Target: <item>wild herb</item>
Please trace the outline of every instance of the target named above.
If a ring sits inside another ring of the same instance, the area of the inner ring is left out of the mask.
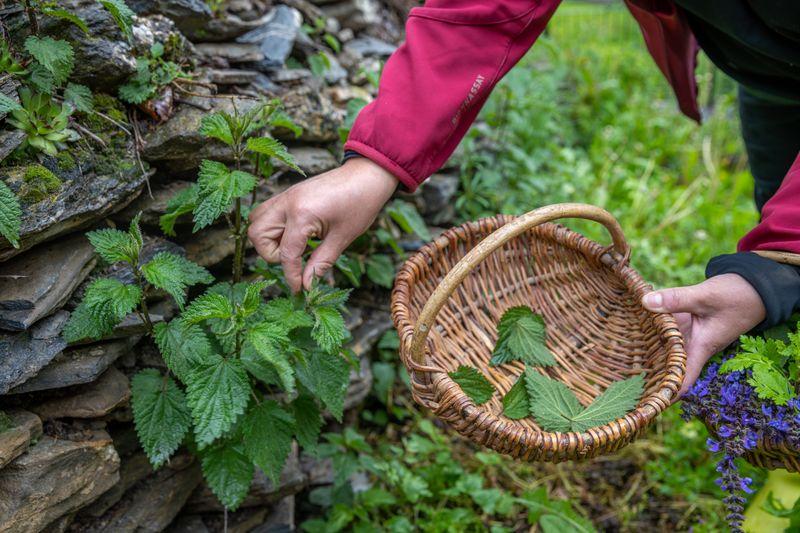
[[[495,391],[494,387],[482,373],[473,367],[460,365],[457,370],[449,373],[448,374],[461,388],[464,393],[478,405],[484,404],[490,400]]]
[[[349,292],[318,284],[300,296],[282,291],[274,278],[243,282],[245,220],[242,199],[251,198],[258,178],[242,169],[246,153],[254,150],[259,157],[293,161],[283,145],[269,137],[255,137],[267,124],[278,103],[259,104],[246,113],[216,113],[205,118],[201,130],[206,136],[223,141],[230,149],[237,168],[233,171],[220,162],[204,161],[191,197],[182,199],[183,213],[192,213],[196,229],[225,217],[236,246],[232,282],[216,282],[210,272],[179,255],[164,252],[142,261],[143,238],[136,217],[127,230],[103,229],[87,234],[97,253],[108,263],[123,263],[133,272],[134,284],[103,277],[91,283],[63,332],[68,341],[102,338],[133,311],[140,317],[162,355],[167,371],[153,368],[142,369],[131,381],[134,421],[140,441],[154,468],[163,465],[183,443],[198,452],[206,481],[226,508],[235,509],[247,494],[256,466],[277,482],[294,438],[308,450],[315,447],[321,426],[323,408],[340,420],[351,367],[341,350],[348,333],[341,313]],[[173,297],[181,313],[170,322],[153,324],[147,308],[148,297],[160,290]],[[203,294],[189,300],[186,293],[192,286],[212,284]],[[264,298],[264,289],[274,284],[272,298]]]

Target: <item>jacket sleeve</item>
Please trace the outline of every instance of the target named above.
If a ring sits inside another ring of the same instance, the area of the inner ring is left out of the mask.
[[[746,251],[765,250],[786,251],[800,254],[800,153],[799,153],[777,192],[763,207],[761,222],[740,241],[737,249],[741,252]]]
[[[429,176],[441,167],[460,142],[496,83],[514,66],[540,34],[561,0],[428,0],[424,7],[412,8],[406,26],[406,41],[389,59],[382,74],[377,98],[360,112],[344,147],[370,159],[395,175],[409,190],[413,190]]]

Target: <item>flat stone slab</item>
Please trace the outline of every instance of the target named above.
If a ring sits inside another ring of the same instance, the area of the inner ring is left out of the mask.
[[[80,387],[75,394],[65,398],[56,398],[50,399],[29,408],[43,419],[72,418],[97,418],[105,416],[118,407],[126,403],[130,398],[130,387],[128,377],[112,366],[95,382]]]
[[[227,60],[232,63],[242,63],[257,62],[264,59],[264,55],[260,48],[257,44],[249,43],[199,43],[194,46],[198,53],[209,58],[220,57]]]
[[[78,285],[83,281],[96,263],[94,251],[86,236],[75,235],[53,243],[48,243],[4,263],[0,263],[0,328],[15,331],[28,329],[38,320],[64,304]]]
[[[153,469],[147,457],[144,453],[139,452],[127,457],[121,459],[120,476],[120,481],[89,506],[80,511],[81,516],[91,520],[91,517],[97,518],[103,516],[109,509],[120,501],[126,492],[138,483],[147,477],[153,474]]]
[[[90,440],[77,442],[45,436],[34,446],[0,471],[0,531],[19,533],[36,533],[61,517],[74,512],[93,501],[119,481],[119,458],[107,433],[103,431],[95,431]]]
[[[97,344],[67,349],[55,358],[35,376],[11,390],[9,394],[27,393],[60,388],[92,382],[99,378],[109,367],[112,363],[121,357],[130,353],[133,343],[128,339],[100,344]]]
[[[36,374],[66,348],[67,344],[61,337],[60,333],[69,316],[66,311],[60,311],[40,321],[27,331],[11,334],[0,334],[0,395],[6,394],[10,389],[23,383]]]
[[[15,410],[6,412],[12,422],[12,427],[4,431],[0,432],[0,469],[27,450],[31,442],[39,438],[42,434],[42,423],[38,416],[30,412],[22,410]]]

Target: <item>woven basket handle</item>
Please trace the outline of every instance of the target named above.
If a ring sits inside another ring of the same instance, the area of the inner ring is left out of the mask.
[[[613,246],[626,262],[631,252],[619,223],[610,213],[603,209],[592,205],[576,203],[564,203],[541,207],[516,218],[490,234],[468,252],[445,276],[429,298],[418,317],[411,341],[410,353],[413,361],[423,365],[425,343],[429,332],[440,310],[453,292],[477,265],[497,249],[513,238],[538,225],[562,218],[582,218],[599,222],[605,226],[613,239]]]

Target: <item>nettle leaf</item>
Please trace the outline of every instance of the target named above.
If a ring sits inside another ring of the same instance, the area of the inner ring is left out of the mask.
[[[324,422],[319,407],[312,396],[301,394],[291,402],[291,406],[295,422],[295,435],[300,446],[306,451],[313,452],[316,448],[322,427]]]
[[[207,292],[193,300],[183,313],[181,317],[187,324],[196,324],[208,320],[215,319],[226,320],[232,318],[234,314],[234,310],[230,301],[222,295],[211,292]]]
[[[195,435],[198,446],[202,449],[229,430],[244,411],[249,401],[251,389],[247,374],[241,362],[236,359],[226,359],[217,354],[211,354],[199,365],[191,369],[187,382],[187,400],[192,412],[195,429]]]
[[[108,278],[102,278],[94,281],[87,287],[82,301],[71,315],[64,329],[62,334],[67,342],[73,342],[87,338],[98,339],[111,333],[114,327],[136,308],[142,297],[141,289],[135,285],[127,285],[117,280]]]
[[[89,29],[84,20],[73,13],[64,9],[56,8],[48,6],[43,6],[41,9],[43,14],[50,17],[57,18],[70,22],[79,28],[88,36],[89,34]]]
[[[136,374],[131,381],[132,406],[135,428],[141,444],[153,467],[158,468],[178,449],[189,429],[191,418],[184,393],[170,377],[161,375],[156,369],[144,369]]]
[[[277,110],[271,116],[269,121],[271,126],[274,128],[284,128],[294,133],[296,139],[301,136],[304,130],[298,125],[285,113],[283,111]]]
[[[541,428],[546,431],[559,431],[564,432],[570,430],[572,418],[581,412],[583,408],[574,393],[564,384],[540,374],[531,368],[527,368],[524,375],[526,386],[530,400],[530,409],[531,413]]]
[[[219,216],[228,211],[233,200],[249,193],[255,187],[256,179],[253,175],[239,170],[229,171],[225,165],[215,161],[203,160],[200,166],[197,183],[198,187],[198,202],[193,212],[195,223],[193,232],[203,228],[214,222]]]
[[[261,357],[272,366],[278,375],[284,389],[290,393],[294,392],[295,384],[294,372],[291,362],[288,360],[286,346],[289,342],[284,328],[276,324],[264,322],[256,325],[248,329],[247,338]]]
[[[283,409],[278,403],[272,400],[267,400],[249,411],[244,420],[243,427],[245,451],[252,461],[268,475],[274,484],[278,485],[281,472],[292,447],[292,440],[295,429],[295,421],[292,414]]]
[[[249,138],[247,141],[247,149],[253,152],[277,159],[286,165],[304,175],[305,174],[296,163],[295,159],[288,151],[287,147],[282,143],[276,139],[269,137],[262,137],[258,138]]]
[[[132,28],[135,14],[127,5],[124,0],[98,0],[103,7],[109,12],[125,36],[129,39],[132,37]]]
[[[45,37],[29,36],[26,40],[24,46],[28,52],[52,77],[53,81],[56,85],[60,85],[66,81],[71,73],[74,65],[74,55],[72,47],[67,41],[61,40],[56,40],[50,37]]]
[[[630,411],[635,408],[641,398],[644,386],[644,373],[624,380],[614,382],[586,408],[572,418],[571,431],[583,432],[590,428],[606,424],[623,416]]]
[[[109,263],[124,262],[135,265],[138,261],[140,248],[135,238],[130,233],[114,229],[102,229],[89,232],[86,235],[95,250],[103,259]]]
[[[298,309],[290,299],[286,298],[275,298],[266,303],[262,310],[263,315],[266,321],[280,324],[287,331],[303,327],[310,327],[314,325],[314,318],[303,309]]]
[[[79,111],[86,113],[93,111],[93,96],[91,90],[86,86],[69,82],[64,91],[64,100]]]
[[[490,364],[494,366],[516,360],[521,360],[531,365],[538,366],[553,366],[556,362],[552,354],[545,345],[546,335],[546,330],[543,318],[526,306],[520,306],[507,309],[502,316],[498,325],[498,338]]]
[[[394,283],[395,269],[394,265],[390,257],[384,254],[374,254],[367,258],[366,263],[366,273],[369,279],[375,284],[388,289],[391,289]]]
[[[337,289],[317,282],[313,288],[306,292],[305,298],[309,306],[314,307],[318,307],[323,306],[341,308],[346,302],[351,291],[350,289]]]
[[[530,401],[525,382],[524,375],[522,375],[502,399],[503,409],[503,414],[507,417],[514,420],[528,417],[530,414]]]
[[[225,117],[219,113],[213,113],[203,117],[200,124],[199,133],[207,137],[217,139],[229,146],[234,146],[233,134],[229,124]]]
[[[315,322],[311,332],[312,337],[322,349],[329,353],[335,353],[339,351],[348,333],[341,312],[334,308],[330,307],[319,307],[312,310]]]
[[[159,223],[160,227],[165,234],[169,236],[176,236],[174,228],[177,221],[180,216],[192,213],[196,206],[197,202],[197,195],[199,188],[195,182],[192,185],[182,190],[172,197],[167,204],[165,212],[159,219]]]
[[[15,248],[19,248],[19,235],[21,224],[22,211],[18,199],[11,189],[4,182],[0,181],[0,232]]]
[[[417,210],[412,204],[398,199],[393,201],[387,208],[387,212],[394,221],[408,234],[415,234],[423,240],[428,242],[432,238],[426,224]]]
[[[244,316],[250,316],[258,310],[262,301],[262,291],[275,283],[274,280],[261,280],[256,282],[247,284],[242,299],[242,303],[241,305]]]
[[[181,256],[168,252],[160,252],[140,268],[146,280],[155,287],[164,290],[176,300],[179,308],[183,309],[185,301],[185,293],[188,287],[197,284],[208,284],[214,281],[213,276],[204,268]]]
[[[305,361],[296,366],[297,379],[315,396],[320,399],[330,412],[338,421],[342,420],[344,400],[349,383],[350,373],[350,367],[346,360],[339,355],[316,352],[312,352],[307,356]]]
[[[480,371],[473,367],[461,365],[455,371],[447,373],[461,388],[464,393],[478,405],[481,405],[489,401],[495,391],[494,387]]]
[[[154,335],[156,343],[167,366],[182,382],[186,383],[192,367],[202,363],[212,354],[211,346],[205,333],[200,326],[193,324],[187,324],[178,318],[167,323],[159,323],[154,326]]]
[[[253,463],[245,453],[243,444],[229,441],[206,448],[200,452],[202,471],[210,489],[228,510],[236,510],[248,494],[255,471]]]
[[[0,113],[8,113],[12,111],[18,111],[23,109],[22,105],[16,100],[9,97],[2,93],[0,93]]]

